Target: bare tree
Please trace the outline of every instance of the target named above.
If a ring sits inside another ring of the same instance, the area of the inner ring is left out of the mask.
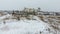
[[[12,14],[13,16],[14,14],[14,9]]]
[[[42,8],[38,8],[38,11],[42,10],[40,9]]]

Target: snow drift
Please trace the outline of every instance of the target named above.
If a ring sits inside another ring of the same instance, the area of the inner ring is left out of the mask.
[[[42,21],[36,16],[32,17],[37,20],[26,20],[28,19],[20,20],[21,21],[15,20],[16,21],[12,20],[13,21],[9,20],[7,21],[12,21],[10,22],[6,22],[6,24],[0,24],[0,34],[60,34],[58,30],[54,30],[51,26],[50,28],[50,25]],[[7,17],[4,17],[0,19],[6,18]],[[8,14],[7,16],[9,16]]]

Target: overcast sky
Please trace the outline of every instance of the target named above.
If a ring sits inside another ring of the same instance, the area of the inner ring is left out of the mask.
[[[23,9],[24,7],[28,7],[29,9],[29,7],[33,8],[37,8],[40,7],[42,9],[40,10],[47,11],[60,11],[60,0],[0,0],[0,10],[14,10]]]

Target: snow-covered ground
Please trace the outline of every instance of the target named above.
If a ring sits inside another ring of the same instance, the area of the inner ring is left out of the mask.
[[[28,20],[26,19],[22,20],[22,19],[18,21],[19,20],[16,20],[10,19],[6,21],[6,24],[3,24],[3,22],[1,22],[4,18],[7,18],[12,16],[8,14],[9,15],[7,15],[0,17],[0,30],[0,34],[60,34],[60,32],[59,31],[52,28],[52,26],[51,28],[49,24],[42,21],[36,16],[33,17],[37,20]]]

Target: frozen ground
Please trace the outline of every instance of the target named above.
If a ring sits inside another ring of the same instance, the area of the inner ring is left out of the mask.
[[[60,32],[59,31],[54,29],[51,27],[50,26],[50,25],[42,21],[36,16],[34,18],[37,20],[28,20],[26,19],[18,21],[19,20],[13,20],[11,19],[6,21],[6,24],[3,24],[3,22],[1,22],[3,19],[7,17],[7,18],[11,16],[10,15],[7,15],[0,17],[0,34],[60,34]]]

